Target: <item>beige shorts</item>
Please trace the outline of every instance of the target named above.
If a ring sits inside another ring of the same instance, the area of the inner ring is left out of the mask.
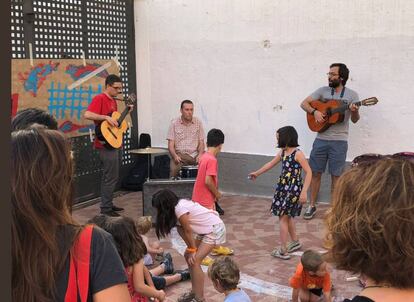
[[[207,244],[212,245],[217,245],[225,243],[226,239],[226,229],[224,223],[220,223],[220,224],[213,225],[213,232],[206,234],[194,234],[194,238]]]

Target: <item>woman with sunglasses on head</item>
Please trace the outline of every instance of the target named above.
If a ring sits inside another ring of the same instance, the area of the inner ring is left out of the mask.
[[[73,168],[69,143],[62,133],[36,124],[25,130],[14,131],[11,136],[11,166],[12,260],[12,301],[39,302],[53,301],[78,302],[78,294],[81,302],[91,301],[95,302],[130,301],[125,271],[110,235],[97,227],[79,225],[71,216]]]
[[[366,283],[362,292],[351,300],[347,299],[344,301],[363,302],[403,302],[414,301],[414,162],[403,158],[378,157],[378,159],[363,163],[353,167],[341,176],[333,195],[332,208],[327,217],[329,254],[331,260],[337,268],[361,274]]]

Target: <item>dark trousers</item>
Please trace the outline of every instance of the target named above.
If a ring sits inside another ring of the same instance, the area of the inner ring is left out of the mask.
[[[101,180],[101,203],[100,207],[101,209],[101,213],[108,212],[112,210],[113,203],[112,201],[115,188],[118,181],[119,175],[120,158],[119,157],[120,151],[117,149],[110,150],[105,148],[101,149],[98,149],[101,160],[103,164],[103,172]]]

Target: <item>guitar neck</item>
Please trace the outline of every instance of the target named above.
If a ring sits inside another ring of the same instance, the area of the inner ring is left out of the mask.
[[[120,118],[118,120],[118,125],[120,125],[122,123],[129,111],[129,107],[127,106],[121,114]]]
[[[332,109],[330,113],[332,114],[339,113],[337,112],[342,113],[349,109],[349,104],[346,104],[342,105],[336,108]],[[362,102],[360,101],[358,102],[352,103],[355,104],[357,106],[361,106],[362,104]]]

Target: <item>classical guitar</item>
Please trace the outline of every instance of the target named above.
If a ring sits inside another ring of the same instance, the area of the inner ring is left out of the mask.
[[[104,147],[111,149],[116,149],[121,147],[123,139],[123,134],[127,129],[127,123],[125,120],[125,118],[129,112],[129,106],[127,105],[132,105],[136,102],[136,98],[135,94],[131,94],[123,100],[126,106],[122,113],[116,111],[112,113],[111,117],[118,121],[118,126],[111,126],[106,120],[101,123],[95,127],[95,132],[96,136],[99,140],[103,142]]]
[[[325,120],[320,123],[316,122],[314,115],[310,113],[307,113],[307,119],[308,125],[311,130],[315,132],[323,132],[327,130],[331,125],[344,121],[345,111],[349,109],[348,104],[344,104],[338,100],[330,100],[326,102],[323,102],[319,100],[315,100],[310,102],[311,107],[325,114]],[[377,104],[378,100],[376,97],[370,97],[354,104],[358,106],[369,106]]]

